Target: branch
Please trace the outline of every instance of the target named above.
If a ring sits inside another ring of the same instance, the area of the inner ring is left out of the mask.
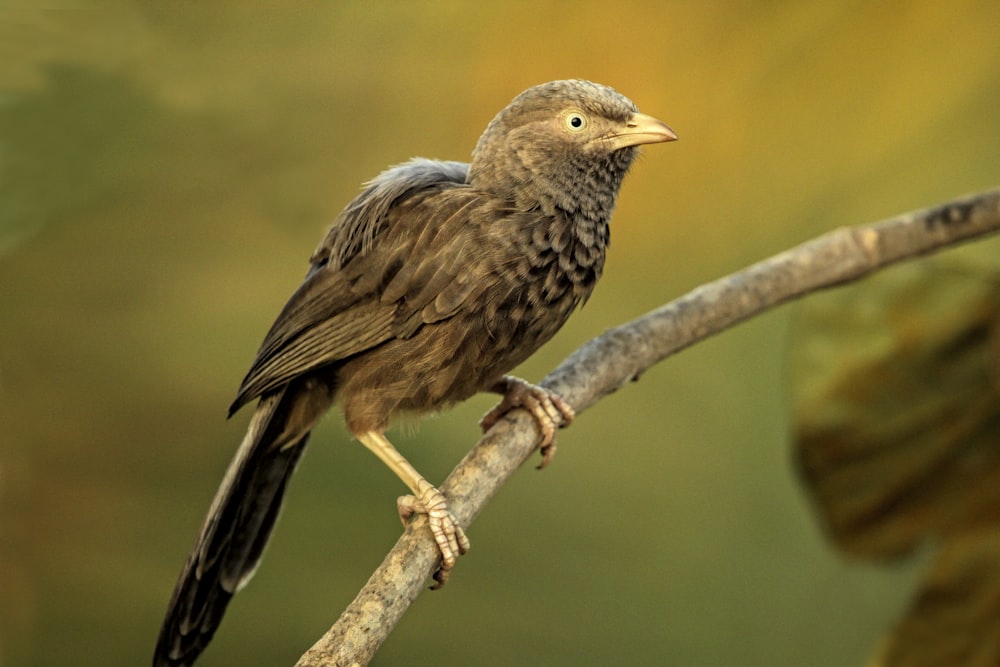
[[[762,312],[815,291],[857,280],[887,266],[1000,230],[1000,187],[932,208],[867,225],[838,229],[697,289],[643,317],[609,331],[583,345],[542,381],[542,385],[556,392],[580,412],[672,354]],[[411,603],[417,598],[437,564],[439,553],[426,528],[426,521],[420,517],[405,531],[386,558],[331,629],[299,660],[296,667],[366,666]],[[497,423],[463,459],[440,487],[460,525],[467,528],[496,492],[533,453],[538,438],[534,421],[524,410],[516,410]]]

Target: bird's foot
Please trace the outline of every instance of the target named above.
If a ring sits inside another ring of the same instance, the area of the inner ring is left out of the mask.
[[[428,524],[441,555],[442,561],[440,566],[433,576],[436,582],[431,588],[438,589],[445,585],[458,556],[467,552],[470,547],[470,542],[448,507],[445,497],[438,489],[423,480],[418,496],[410,495],[402,496],[397,499],[397,505],[401,521],[405,527],[414,514],[425,514],[428,518]]]
[[[488,430],[502,417],[511,410],[521,408],[527,410],[535,419],[540,431],[541,437],[539,447],[542,459],[537,468],[542,469],[548,465],[556,451],[555,433],[557,428],[568,426],[576,416],[573,408],[554,392],[512,376],[506,376],[489,390],[503,395],[501,402],[484,416],[479,422],[484,432]]]

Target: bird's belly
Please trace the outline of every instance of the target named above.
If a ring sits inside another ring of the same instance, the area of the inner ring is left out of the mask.
[[[348,425],[357,432],[368,429],[386,427],[391,416],[400,411],[423,413],[441,409],[489,388],[504,375],[525,360],[553,336],[576,306],[577,300],[568,299],[559,304],[549,304],[542,308],[510,307],[476,313],[460,314],[447,320],[422,326],[411,338],[392,340],[344,364],[338,374],[338,394]]]

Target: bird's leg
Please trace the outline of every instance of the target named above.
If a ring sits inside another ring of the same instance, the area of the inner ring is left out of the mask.
[[[426,514],[431,531],[442,558],[441,566],[433,576],[437,582],[432,588],[440,588],[445,584],[458,556],[467,552],[470,546],[470,542],[449,509],[444,495],[421,475],[398,451],[382,433],[374,431],[355,434],[361,442],[367,447],[407,485],[414,494],[400,497],[397,502],[400,519],[405,527],[412,516],[416,513]]]
[[[505,376],[488,390],[503,395],[502,401],[479,421],[484,433],[511,409],[524,408],[536,419],[541,435],[539,446],[543,461],[536,467],[544,468],[551,460],[556,450],[555,433],[557,428],[568,426],[576,416],[573,408],[554,392],[512,376]]]

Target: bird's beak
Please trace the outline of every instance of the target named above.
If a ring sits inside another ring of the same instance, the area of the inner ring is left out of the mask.
[[[612,145],[613,151],[625,147],[664,142],[674,141],[678,139],[676,133],[663,122],[652,116],[640,113],[634,113],[625,123],[605,138]]]

